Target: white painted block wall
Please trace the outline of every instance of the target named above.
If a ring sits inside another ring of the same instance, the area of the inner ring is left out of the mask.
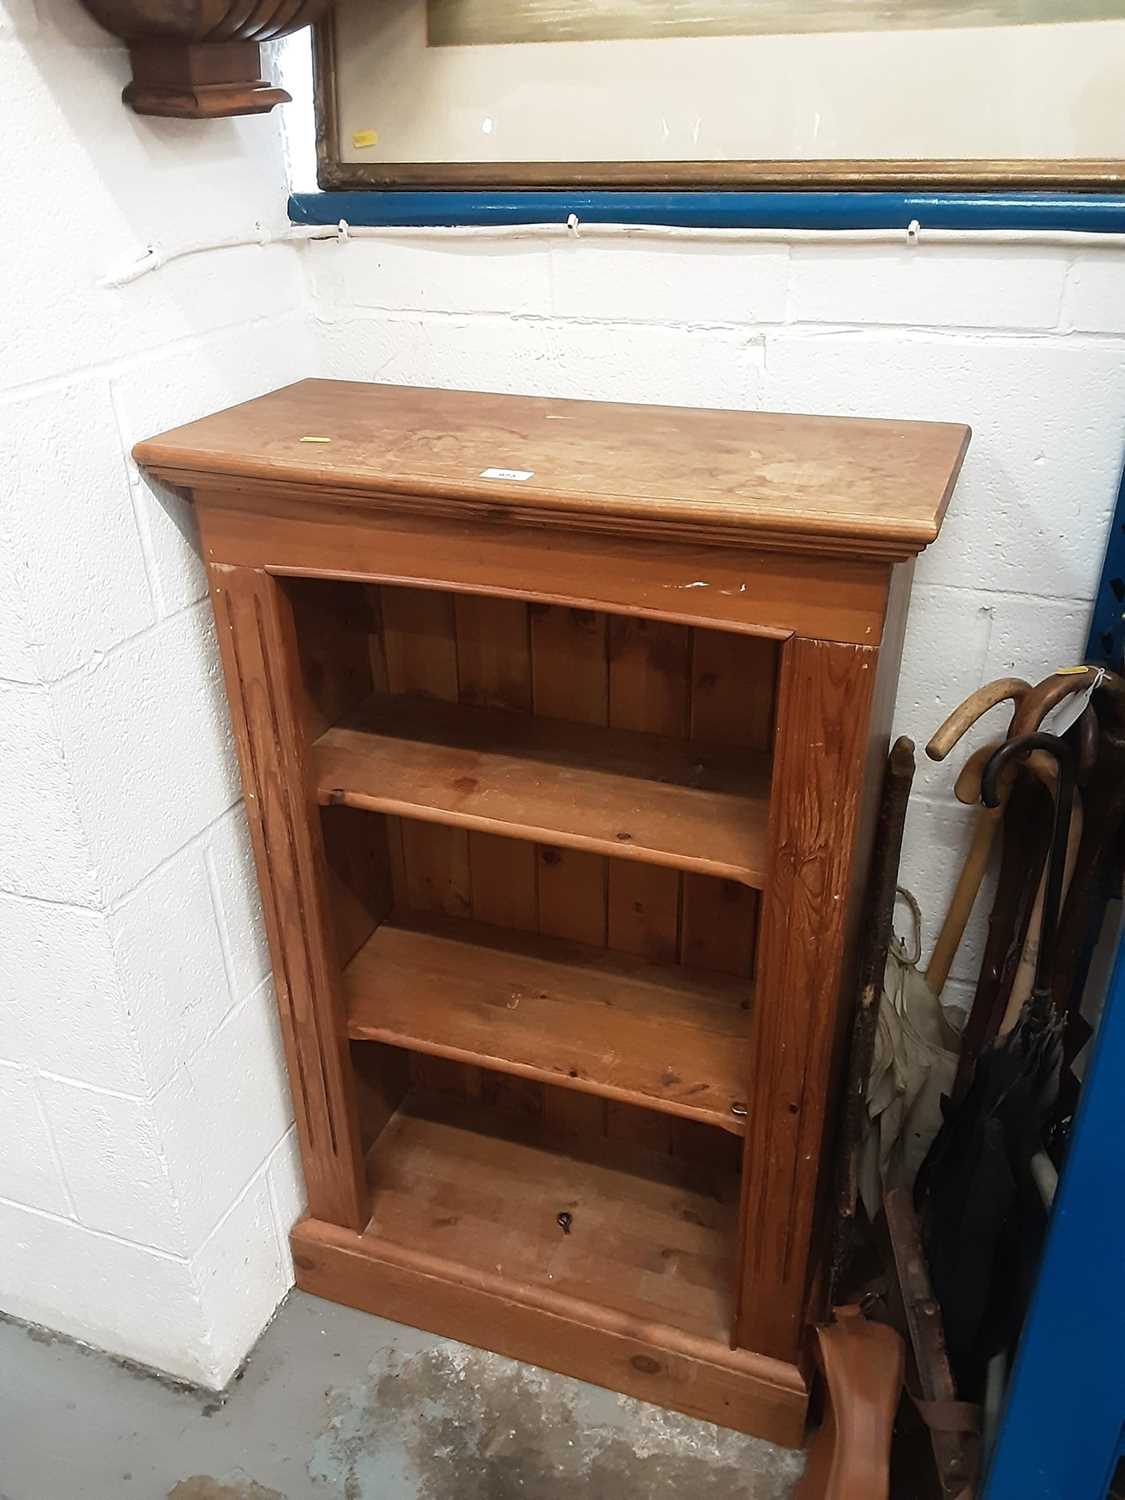
[[[0,0],[1,108],[9,199],[27,215],[0,242],[5,358],[0,367],[0,728],[0,1308],[213,1387],[226,1381],[291,1281],[285,1233],[300,1204],[287,1097],[204,583],[188,509],[168,493],[154,494],[126,457],[134,439],[322,369],[340,377],[618,399],[971,421],[977,434],[943,539],[920,563],[898,708],[899,728],[922,743],[949,706],[985,678],[1015,670],[1034,677],[1080,652],[1125,438],[1125,264],[1117,252],[1003,248],[885,248],[415,239],[223,251],[182,261],[117,292],[97,289],[97,278],[154,241],[166,246],[284,223],[284,169],[278,119],[200,123],[140,120],[119,105],[126,59],[69,0]],[[922,764],[903,870],[932,919],[942,909],[968,825],[941,772]],[[963,997],[979,949],[971,945],[955,970]]]
[[[286,1233],[300,1203],[289,1104],[202,568],[187,507],[169,493],[153,494],[127,458],[133,440],[317,370],[302,267],[288,246],[195,257],[121,290],[99,290],[98,278],[145,248],[285,224],[285,168],[279,121],[145,122],[120,105],[126,55],[70,0],[0,0],[0,116],[8,219],[0,248],[4,358],[0,365],[0,989],[0,1309],[216,1388],[228,1379],[291,1282]]]

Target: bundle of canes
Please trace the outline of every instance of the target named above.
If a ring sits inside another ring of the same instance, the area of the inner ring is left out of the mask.
[[[970,1085],[980,1052],[997,1036],[1010,1030],[1031,990],[1044,900],[1044,868],[1051,835],[1057,765],[1052,757],[1038,750],[1007,762],[996,786],[997,806],[980,807],[970,849],[926,975],[936,994],[941,992],[990,861],[995,838],[1002,833],[1002,849],[996,889],[976,991],[962,1035],[960,1060],[953,1092],[954,1102],[962,1098]],[[944,759],[973,724],[1004,701],[1015,705],[1007,739],[1035,733],[1049,712],[1066,697],[1090,687],[1094,668],[1056,673],[1034,687],[1020,678],[1002,678],[979,689],[951,714],[927,744],[927,754],[937,762]],[[1077,784],[1084,785],[1096,764],[1100,726],[1092,706],[1086,707],[1067,736],[1075,744]],[[983,767],[1004,741],[988,742],[968,758],[957,779],[954,795],[966,805],[979,803]],[[1081,799],[1076,799],[1070,830],[1063,892],[1078,866],[1084,822]]]

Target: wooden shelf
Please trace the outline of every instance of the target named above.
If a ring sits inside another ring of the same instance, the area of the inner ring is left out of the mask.
[[[486,1067],[717,1125],[735,1134],[744,1134],[745,1120],[731,1113],[732,1103],[745,1101],[750,1007],[749,981],[655,965],[624,955],[454,919],[429,917],[410,926],[384,922],[353,959],[344,973],[349,1035]]]
[[[727,878],[760,888],[765,880],[769,758],[759,752],[563,722],[518,713],[412,698],[373,699],[361,714],[329,729],[313,745],[319,800],[590,851]]]
[[[373,1212],[364,1237],[378,1253],[448,1275],[462,1285],[484,1279],[503,1288],[506,1298],[557,1312],[572,1312],[574,1302],[610,1309],[640,1326],[668,1326],[712,1340],[729,1351],[739,1178],[698,1161],[689,1162],[602,1140],[586,1151],[578,1141],[551,1135],[538,1125],[441,1098],[408,1096],[380,1135],[367,1160]],[[571,1215],[570,1233],[558,1226],[559,1213]]]

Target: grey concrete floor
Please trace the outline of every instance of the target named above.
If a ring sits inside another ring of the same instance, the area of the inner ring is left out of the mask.
[[[779,1500],[790,1495],[803,1461],[794,1453],[571,1380],[296,1293],[289,1298],[224,1400],[171,1385],[99,1353],[22,1325],[0,1321],[0,1500],[415,1500],[741,1500]]]

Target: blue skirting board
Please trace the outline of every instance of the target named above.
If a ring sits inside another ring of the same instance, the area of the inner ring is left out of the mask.
[[[293,194],[288,202],[291,221],[300,225],[332,225],[344,220],[355,226],[495,226],[566,221],[570,213],[585,221],[701,228],[852,229],[906,228],[915,219],[922,227],[967,230],[1023,229],[1125,233],[1125,194],[825,192],[532,190],[510,191],[483,189],[473,191],[360,191]]]

